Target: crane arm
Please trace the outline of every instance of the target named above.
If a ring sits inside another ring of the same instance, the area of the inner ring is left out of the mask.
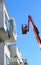
[[[28,18],[28,31],[29,29],[29,24],[32,23],[32,27],[35,34],[37,40],[39,44],[41,44],[41,40],[39,34],[39,32],[36,26],[33,21],[32,17],[29,15]]]

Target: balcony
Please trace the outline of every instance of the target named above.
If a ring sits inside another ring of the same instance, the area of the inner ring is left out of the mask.
[[[28,65],[27,61],[24,61],[19,64],[21,65]]]
[[[0,38],[6,42],[15,42],[17,37],[15,29],[15,23],[12,17],[12,20],[10,17],[9,22],[6,18],[6,22],[4,24],[4,28],[0,28]]]
[[[27,59],[24,60],[23,58],[23,62],[22,65],[28,65],[27,60]]]
[[[20,62],[18,58],[11,58],[10,63],[10,65],[28,65],[27,60],[25,60],[22,62]]]
[[[11,58],[10,61],[10,65],[20,65],[19,59],[17,58]]]
[[[0,9],[1,7],[0,12],[0,37],[1,41],[4,40],[2,41],[9,42],[15,42],[17,37],[16,33],[15,28],[16,23],[15,22],[14,17],[10,16],[12,17],[9,17],[7,9],[5,3],[3,3],[3,1],[4,0],[0,1]],[[2,3],[1,4],[1,2],[2,2]]]

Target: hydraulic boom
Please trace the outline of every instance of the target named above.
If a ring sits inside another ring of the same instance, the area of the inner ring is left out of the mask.
[[[30,31],[29,30],[30,22],[32,24],[32,28],[35,34],[35,35],[40,47],[41,49],[41,39],[39,35],[39,32],[36,26],[33,21],[32,17],[29,15],[28,18],[28,25],[22,25],[22,34],[25,34]]]

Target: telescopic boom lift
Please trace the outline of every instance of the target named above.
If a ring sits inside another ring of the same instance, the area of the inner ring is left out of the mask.
[[[23,23],[22,28],[22,34],[25,34],[30,31],[29,30],[30,22],[32,24],[32,28],[34,32],[35,35],[40,47],[41,49],[41,39],[40,38],[38,29],[34,23],[34,22],[31,16],[29,14],[28,19],[28,25],[24,25]]]

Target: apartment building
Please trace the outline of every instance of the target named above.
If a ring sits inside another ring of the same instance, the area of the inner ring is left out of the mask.
[[[6,5],[4,1],[5,0],[0,0],[0,65],[26,65],[27,63],[27,61],[25,60],[23,60],[23,58],[21,54],[21,53],[16,45],[17,44],[11,45],[7,42],[15,42],[17,38],[17,33],[16,35],[15,27],[16,25],[15,20],[13,16],[9,16],[8,13]]]
[[[9,16],[6,5],[4,0],[0,0],[0,39],[2,39],[2,41],[9,42],[15,42],[17,38],[17,35],[15,29],[16,25],[15,20],[13,16]]]
[[[0,43],[0,65],[27,65],[27,61],[25,59],[24,61],[21,53],[16,45],[16,44],[11,45],[7,43],[2,44],[4,43]]]

